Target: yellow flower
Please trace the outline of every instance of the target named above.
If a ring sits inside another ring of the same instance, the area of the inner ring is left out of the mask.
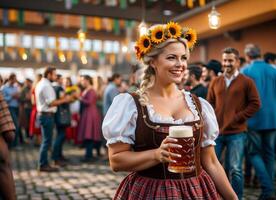
[[[164,29],[163,26],[158,26],[154,28],[151,32],[151,41],[157,44],[158,44],[164,41],[165,39]]]
[[[143,35],[143,37],[142,35],[138,41],[137,45],[139,49],[142,54],[146,54],[151,48],[151,42],[150,38],[146,35]]]
[[[185,32],[184,37],[188,42],[188,46],[189,48],[193,48],[193,47],[197,40],[197,34],[195,30],[190,28],[189,28],[187,32]]]
[[[137,45],[137,43],[135,47],[136,55],[136,56],[139,61],[142,57],[142,53]]]
[[[181,36],[181,28],[179,24],[174,22],[169,22],[166,27],[166,28],[168,32],[168,36],[171,38],[177,38]]]

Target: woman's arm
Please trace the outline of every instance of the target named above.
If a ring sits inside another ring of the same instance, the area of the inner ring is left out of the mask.
[[[172,144],[177,141],[176,140],[171,138],[165,138],[159,148],[145,151],[138,152],[134,152],[131,150],[131,146],[132,145],[119,142],[120,143],[110,144],[108,148],[109,150],[109,155],[110,165],[113,171],[138,171],[146,169],[156,165],[160,163],[161,162],[175,162],[169,157],[178,157],[179,155],[168,152],[168,147],[181,148],[181,146],[176,144]]]
[[[238,198],[229,182],[224,170],[217,158],[217,157],[215,153],[214,146],[207,146],[209,147],[202,148],[201,151],[201,159],[202,165],[203,167],[210,176],[214,182],[217,189],[219,193],[223,198],[223,199],[230,200],[237,200]]]

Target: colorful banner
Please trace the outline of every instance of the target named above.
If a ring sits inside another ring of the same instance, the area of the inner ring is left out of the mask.
[[[193,0],[187,0],[187,4],[188,8],[193,8]]]
[[[23,25],[24,27],[24,11],[23,10],[19,10],[18,14],[17,18],[18,16],[18,26],[22,27]]]
[[[8,13],[9,19],[9,21],[12,22],[16,22],[17,20],[17,10],[15,10],[11,9],[11,11],[10,9]]]
[[[126,9],[127,7],[127,0],[120,0],[120,8],[122,9]]]
[[[3,25],[5,26],[9,25],[9,15],[8,17],[9,13],[7,9],[3,9],[3,14],[2,12],[3,18]]]
[[[199,0],[199,5],[201,6],[205,6],[206,3],[205,0]]]
[[[87,18],[85,16],[81,16],[81,28],[83,32],[87,32]]]
[[[115,35],[119,35],[120,33],[120,27],[119,20],[118,19],[114,19],[113,23],[113,27]]]
[[[94,21],[94,29],[97,31],[101,30],[101,18],[97,17],[93,17]]]

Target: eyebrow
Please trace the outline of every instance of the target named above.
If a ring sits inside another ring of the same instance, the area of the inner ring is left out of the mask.
[[[175,54],[169,54],[166,56],[178,56]],[[183,56],[188,56],[186,54],[182,54],[184,55],[180,55]]]

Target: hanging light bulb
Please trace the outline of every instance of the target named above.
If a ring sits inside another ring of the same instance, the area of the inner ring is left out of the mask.
[[[125,53],[128,51],[128,47],[124,45],[122,47],[122,52]]]
[[[86,34],[81,28],[78,32],[78,38],[81,43],[82,43],[85,41],[86,37]]]
[[[221,21],[220,13],[216,11],[218,10],[215,9],[215,5],[214,7],[213,5],[212,10],[209,14],[208,16],[209,20],[209,27],[212,29],[216,29],[220,27]]]
[[[81,62],[84,66],[85,65],[89,62],[87,60],[86,53],[84,52],[82,53],[81,54],[81,58],[80,56]]]
[[[25,60],[29,59],[28,58],[27,54],[24,52],[22,55],[22,59]]]
[[[66,58],[63,52],[61,50],[58,54],[58,59],[59,57],[60,62],[64,63],[66,60]]]
[[[139,27],[139,32],[140,36],[146,34],[147,32],[147,27],[144,21],[143,21],[139,24],[138,29]]]

